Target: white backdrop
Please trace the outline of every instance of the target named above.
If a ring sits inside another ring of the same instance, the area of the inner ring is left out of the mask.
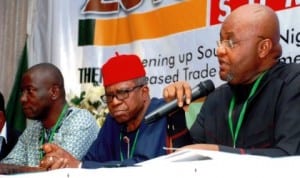
[[[82,84],[92,82],[101,82],[100,68],[103,63],[117,51],[121,53],[134,53],[140,56],[146,68],[151,89],[151,95],[161,97],[161,91],[165,85],[175,80],[189,80],[192,86],[206,79],[212,79],[217,87],[222,83],[218,76],[218,64],[215,54],[216,42],[219,37],[220,24],[231,11],[242,4],[253,3],[253,0],[153,0],[135,0],[136,4],[129,6],[132,0],[56,0],[46,1],[34,0],[32,4],[31,17],[28,23],[29,45],[29,66],[43,61],[55,63],[62,71],[65,78],[65,84],[67,92],[80,92]],[[276,10],[281,22],[281,43],[283,47],[282,61],[290,62],[300,62],[300,21],[296,18],[300,16],[300,0],[258,0],[254,1],[267,5]],[[79,20],[83,21],[91,20],[95,25],[92,32],[85,32],[86,36],[93,36],[93,42],[83,45],[79,45]],[[116,5],[116,11],[99,10],[89,11],[83,11],[91,2],[99,6]]]

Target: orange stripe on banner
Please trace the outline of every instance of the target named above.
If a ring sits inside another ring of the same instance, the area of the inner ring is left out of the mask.
[[[186,0],[179,3],[158,9],[147,13],[139,14],[132,14],[128,16],[123,18],[104,20],[96,20],[95,32],[94,45],[115,45],[133,42],[134,41],[144,39],[149,39],[161,37],[197,28],[204,27],[206,24],[206,7],[207,3],[206,0]]]

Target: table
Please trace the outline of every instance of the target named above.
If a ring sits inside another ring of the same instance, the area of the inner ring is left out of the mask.
[[[1,175],[6,174],[12,174],[33,172],[37,172],[46,171],[46,169],[39,167],[19,166],[21,165],[6,164],[0,163],[0,173]]]
[[[117,177],[128,178],[138,178],[142,177],[151,178],[155,177],[174,178],[231,178],[275,177],[280,177],[299,178],[299,174],[300,156],[293,156],[277,158],[273,158],[260,156],[242,155],[212,151],[196,150],[191,151],[187,150],[183,150],[140,163],[130,167],[110,168],[87,169],[75,168],[66,168],[54,170],[37,172],[32,172],[9,175],[0,175],[1,178],[93,178],[97,177],[104,178],[113,178]],[[33,171],[40,171],[39,168],[34,168]],[[210,159],[202,159],[207,157]]]

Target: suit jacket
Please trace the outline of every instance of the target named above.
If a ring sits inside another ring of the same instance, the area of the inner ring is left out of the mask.
[[[6,143],[3,139],[2,147],[0,151],[0,160],[1,160],[8,155],[9,152],[11,151],[18,140],[18,136],[19,137],[21,133],[18,131],[17,131],[11,127],[7,125],[7,139]]]

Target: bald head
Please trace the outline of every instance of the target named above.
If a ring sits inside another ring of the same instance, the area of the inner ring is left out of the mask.
[[[278,18],[276,14],[270,7],[258,4],[248,4],[241,6],[234,10],[228,17],[224,22],[225,23],[228,21],[232,21],[236,24],[240,24],[248,27],[243,30],[249,33],[256,33],[256,35],[266,38],[270,38],[271,39],[273,43],[278,43],[280,39],[280,31],[279,22]]]

